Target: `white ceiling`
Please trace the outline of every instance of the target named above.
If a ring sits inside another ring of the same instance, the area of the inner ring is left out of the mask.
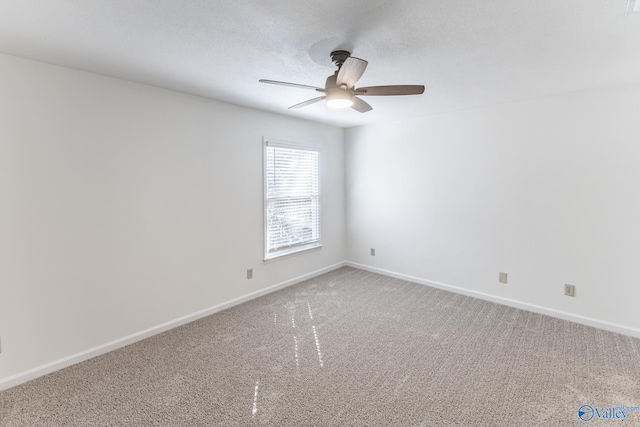
[[[640,82],[640,13],[626,14],[628,0],[495,0],[473,1],[431,0],[327,0],[321,1],[271,0],[1,0],[0,5],[0,52],[200,95],[232,103],[347,127],[403,118],[429,115],[606,86]],[[324,87],[324,79],[335,71],[328,54],[338,48],[350,50],[354,56],[370,61],[358,86],[394,84],[425,84],[425,95],[398,97],[366,97],[375,110],[362,114],[352,110],[330,110],[323,102],[297,110],[287,110],[288,106],[318,96],[317,92],[258,83],[260,77]]]

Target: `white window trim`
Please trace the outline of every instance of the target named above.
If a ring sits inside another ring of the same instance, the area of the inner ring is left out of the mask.
[[[321,213],[322,207],[320,202],[321,198],[321,148],[318,144],[300,143],[273,139],[264,137],[263,142],[263,237],[264,244],[263,247],[264,263],[270,262],[320,249],[322,247],[321,226]],[[266,163],[267,153],[267,147],[278,147],[312,151],[318,152],[318,214],[319,218],[318,223],[318,241],[282,250],[272,254],[268,254],[267,230],[268,226],[267,212],[268,198],[267,179],[266,175],[267,167]]]

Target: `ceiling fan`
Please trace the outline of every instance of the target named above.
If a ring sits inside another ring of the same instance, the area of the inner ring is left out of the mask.
[[[364,87],[356,88],[355,84],[362,76],[369,62],[351,56],[350,52],[342,50],[336,50],[331,53],[331,60],[339,69],[327,78],[324,88],[293,83],[262,79],[258,82],[314,90],[325,94],[289,107],[290,110],[304,107],[326,99],[327,106],[334,108],[352,108],[361,113],[372,110],[372,107],[357,96],[387,96],[423,94],[425,87],[421,85],[400,85]]]

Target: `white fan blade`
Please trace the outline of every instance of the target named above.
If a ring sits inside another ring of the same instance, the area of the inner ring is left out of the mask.
[[[260,78],[259,82],[264,83],[278,85],[287,86],[291,87],[307,89],[324,91],[324,88],[321,88],[313,86],[305,85],[294,83],[271,80],[261,79]]]
[[[367,66],[368,62],[358,58],[350,57],[345,60],[340,69],[338,73],[336,82],[338,86],[342,86],[343,84],[350,88],[354,87],[355,83],[360,79],[364,72]]]
[[[314,98],[295,105],[294,105],[288,108],[290,109],[295,109],[303,107],[320,101],[326,98],[325,96],[321,96],[321,97]]]
[[[372,107],[366,102],[357,97],[356,98],[354,95],[352,108],[361,113],[365,113],[366,112],[372,110]]]

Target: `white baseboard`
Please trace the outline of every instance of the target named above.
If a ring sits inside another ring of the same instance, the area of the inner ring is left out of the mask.
[[[442,283],[411,276],[361,264],[348,261],[344,265],[404,280],[453,292],[520,309],[550,316],[597,328],[630,336],[640,338],[640,329],[630,327],[592,318],[561,311],[494,295]]]
[[[112,341],[86,350],[16,374],[0,380],[0,391],[4,390],[67,367],[90,359],[144,339],[210,315],[223,310],[309,279],[345,266],[347,262],[341,262],[336,264],[311,272],[228,301],[164,323],[127,336]]]
[[[345,261],[311,272],[228,301],[121,338],[16,374],[0,380],[0,391],[4,390],[42,376],[106,353],[215,313],[234,306],[345,266],[351,267],[453,292],[504,305],[550,316],[626,335],[640,338],[640,330],[635,328],[565,312],[472,290],[390,271],[349,261]]]

